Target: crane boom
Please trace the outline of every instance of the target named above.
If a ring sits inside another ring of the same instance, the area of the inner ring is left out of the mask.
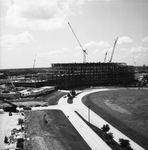
[[[105,54],[104,62],[106,62],[107,52]]]
[[[74,31],[70,23],[68,21],[68,24],[74,35],[77,41],[83,52],[83,62],[86,63],[86,55],[87,53],[85,48],[84,50],[81,44]]]
[[[111,57],[109,62],[112,62],[112,60],[114,53],[115,47],[117,43],[118,38],[118,36],[115,40],[112,52]]]

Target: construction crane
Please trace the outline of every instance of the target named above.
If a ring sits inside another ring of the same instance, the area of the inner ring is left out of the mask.
[[[36,60],[36,53],[35,55],[33,64],[32,75],[32,79],[34,79],[34,72]],[[35,83],[34,87],[36,87],[36,77],[35,79]]]
[[[136,66],[136,62],[134,57],[133,56],[134,66]]]
[[[83,48],[75,33],[72,27],[68,21],[68,24],[74,35],[77,41],[83,52],[83,63],[86,63],[86,55],[89,54],[85,51],[88,49],[83,49]]]
[[[104,63],[106,62],[107,55],[107,51],[105,54]]]
[[[111,57],[109,61],[111,64],[112,60],[114,53],[115,47],[117,43],[118,38],[118,36],[115,40],[112,52]]]
[[[33,66],[33,71],[34,71],[36,59],[36,53],[35,56]]]

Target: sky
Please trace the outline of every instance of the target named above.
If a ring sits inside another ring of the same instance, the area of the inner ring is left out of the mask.
[[[0,0],[0,69],[15,68],[32,68],[34,64],[37,67],[50,67],[52,63],[83,63],[83,54],[82,48],[86,49],[88,54],[86,56],[86,62],[104,62],[106,51],[107,53],[106,62],[110,61],[114,43],[118,36],[118,38],[113,57],[112,62],[126,63],[127,65],[140,66],[144,65],[148,66],[148,21],[147,17],[148,11],[148,0]],[[68,24],[69,22],[82,46],[81,48]]]

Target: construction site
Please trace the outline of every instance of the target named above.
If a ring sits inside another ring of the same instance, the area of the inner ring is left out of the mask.
[[[143,78],[135,84],[135,70],[134,66],[130,66],[125,63],[118,62],[113,62],[114,51],[119,37],[115,39],[112,50],[111,56],[108,62],[106,60],[107,56],[107,52],[105,53],[104,62],[86,62],[86,56],[88,55],[87,50],[83,48],[74,31],[69,22],[68,23],[83,53],[83,63],[53,63],[50,68],[35,68],[36,56],[34,57],[33,68],[0,70],[0,75],[0,130],[0,149],[25,150],[49,150],[53,149],[64,150],[99,150],[143,150],[148,148],[147,141],[147,108],[147,88],[140,90],[140,83],[144,83],[144,80],[147,85],[147,79],[143,80]],[[138,84],[139,88],[123,88]]]
[[[107,51],[105,54],[104,62],[102,63],[88,63],[87,64],[86,59],[87,54],[88,56],[87,49],[84,49],[77,36],[70,23],[68,21],[68,24],[71,30],[81,49],[83,53],[83,63],[74,63],[56,64],[52,64],[50,75],[48,79],[48,84],[51,84],[61,88],[65,88],[65,89],[83,86],[100,86],[119,85],[117,86],[131,84],[134,80],[134,67],[130,66],[128,66],[124,63],[112,63],[112,61],[115,49],[118,40],[118,36],[115,40],[114,43],[110,60],[106,64]]]
[[[127,66],[126,64],[122,63],[66,63],[64,64],[52,64],[52,68],[48,79],[48,84],[54,85],[61,88],[66,88],[66,89],[75,87],[86,86],[111,86],[109,85],[116,86],[123,86],[129,84],[131,84],[134,80],[134,67],[132,66]]]

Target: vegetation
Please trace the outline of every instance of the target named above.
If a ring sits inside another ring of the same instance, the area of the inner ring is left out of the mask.
[[[110,133],[105,134],[105,139],[109,142],[111,142],[113,139],[113,133],[109,132]]]
[[[18,125],[20,125],[24,124],[24,120],[20,118],[18,120]]]
[[[5,135],[4,142],[5,144],[10,143],[8,141],[8,137],[6,136]]]
[[[105,131],[105,133],[109,131],[110,129],[109,125],[107,123],[105,126],[104,124],[102,128],[101,128],[104,133]]]
[[[126,150],[133,150],[130,145],[129,140],[124,139],[120,139],[119,138],[120,146]]]
[[[96,93],[91,94],[84,97],[82,101],[83,101],[86,106],[90,105],[91,106],[91,110],[107,121],[107,122],[111,124],[116,128],[134,141],[145,149],[148,149],[148,141],[147,143],[148,136],[148,132],[147,119],[148,115],[147,110],[148,103],[147,99],[148,95],[148,89],[144,89],[138,90],[138,88],[134,88],[136,89],[121,89],[115,90],[111,89],[110,91],[104,91]]]

